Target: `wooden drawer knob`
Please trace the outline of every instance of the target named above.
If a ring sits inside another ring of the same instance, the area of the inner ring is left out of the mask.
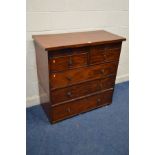
[[[72,97],[72,93],[71,92],[67,92],[67,96],[70,97]]]
[[[70,81],[73,79],[70,77],[66,77],[67,80]]]
[[[106,59],[106,54],[103,55],[104,59]]]
[[[73,62],[71,56],[69,59],[68,65],[71,66],[73,65]]]
[[[67,112],[70,113],[71,112],[70,108],[67,108]]]
[[[97,104],[100,104],[101,100],[99,97],[97,100]]]
[[[100,72],[102,73],[100,74],[105,74],[103,73],[105,72],[103,68]]]
[[[103,86],[101,82],[99,84],[99,90],[102,89],[102,85]]]

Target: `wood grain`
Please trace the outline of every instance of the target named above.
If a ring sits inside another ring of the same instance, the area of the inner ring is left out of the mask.
[[[50,59],[49,58],[50,71],[53,72],[63,71],[66,70],[80,67],[88,65],[87,64],[87,57],[88,57],[87,53],[83,53],[79,54],[69,55],[66,56],[54,57]]]
[[[81,113],[91,110],[98,107],[106,105],[111,103],[112,101],[113,90],[109,90],[102,93],[100,93],[96,95],[90,96],[92,97],[87,97],[83,99],[77,100],[73,102],[69,102],[61,105],[55,106],[52,108],[52,112],[51,116],[52,122],[56,122],[62,120],[62,119],[70,117],[78,114]]]
[[[50,94],[49,73],[48,58],[48,53],[43,50],[45,49],[42,49],[39,45],[35,43],[36,57],[37,67],[38,83],[39,93],[40,99],[40,103],[42,106],[50,121],[51,110],[50,112],[51,103]]]
[[[89,32],[84,32],[72,33],[60,34],[38,35],[33,35],[36,52],[37,70],[39,83],[39,87],[40,101],[51,123],[55,123],[56,122],[73,116],[111,103],[112,99],[115,82],[119,60],[121,49],[122,41],[126,40],[124,38],[105,31],[93,31]],[[43,98],[40,96],[44,96]]]
[[[106,62],[114,61],[118,61],[119,59],[121,48],[121,43],[116,43],[114,44],[110,44],[100,45],[94,46],[90,48],[90,64],[96,64]]]
[[[115,35],[106,31],[100,30],[96,31],[80,32],[69,33],[59,34],[37,35],[34,35],[32,36],[35,41],[43,48],[48,51],[51,51],[56,49],[60,49],[77,47],[81,47],[91,45],[95,45],[108,43],[112,43],[121,42],[125,40],[127,40],[126,39],[117,35]]]
[[[78,83],[101,78],[105,77],[109,75],[115,75],[117,71],[118,62],[115,62],[111,63],[106,63],[104,64],[91,66],[85,67],[78,69],[70,70],[58,73],[54,73],[50,75],[51,88],[54,89],[64,87]]]
[[[70,100],[80,97],[85,96],[89,94],[91,94],[95,92],[105,90],[111,88],[113,88],[115,83],[115,76],[113,76],[106,78],[102,79],[94,80],[87,82],[72,86],[66,88],[58,89],[57,89],[53,91],[51,91],[51,95],[52,105],[54,105],[61,102]]]

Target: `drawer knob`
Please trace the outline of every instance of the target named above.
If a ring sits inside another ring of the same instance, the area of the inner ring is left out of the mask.
[[[102,101],[101,100],[99,97],[97,100],[97,104],[98,104]]]
[[[102,83],[99,83],[99,89],[102,89]]]
[[[72,80],[71,77],[66,77],[67,80],[70,81]]]
[[[70,56],[68,65],[71,66],[73,63],[72,58]]]
[[[105,74],[103,73],[105,72],[103,68],[101,71],[101,74]]]
[[[104,59],[106,59],[106,54],[103,55]]]
[[[71,92],[67,92],[67,96],[70,97],[72,96]]]
[[[70,113],[71,112],[70,108],[67,108],[67,112]]]

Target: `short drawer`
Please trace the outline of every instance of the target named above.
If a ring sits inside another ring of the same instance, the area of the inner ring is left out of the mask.
[[[55,122],[66,118],[80,113],[88,111],[97,107],[98,107],[109,104],[113,101],[112,100],[113,90],[110,90],[103,92],[99,94],[88,97],[74,101],[59,105],[52,107],[52,121]]]
[[[114,61],[118,61],[119,59],[121,49],[121,45],[119,44],[114,45],[116,44],[112,45],[102,45],[94,46],[90,48],[90,64],[96,64],[106,62]]]
[[[85,51],[83,47],[82,49],[80,48],[74,48],[76,49],[72,49],[71,52],[66,55],[60,56],[61,55],[57,56],[54,56],[49,58],[49,68],[51,72],[55,72],[62,71],[74,68],[76,68],[84,66],[88,65],[87,64],[87,60],[88,58],[87,47]]]
[[[98,91],[101,91],[106,89],[113,88],[115,83],[115,76],[111,76],[113,77],[110,77],[102,79],[90,81],[76,85],[70,86],[66,88],[57,89],[53,91],[51,91],[51,95],[52,103],[53,105],[61,102],[73,99],[94,93]]]
[[[121,49],[119,48],[115,48],[113,49],[106,49],[106,52],[104,58],[105,56],[105,61],[118,61],[120,56],[120,53]]]
[[[60,73],[61,72],[50,74],[50,81],[51,89],[59,88],[68,86],[76,84],[83,82],[84,82],[97,79],[107,77],[105,76],[115,75],[117,71],[118,62],[111,62],[113,63],[108,63],[97,65],[86,67],[81,68],[72,70],[65,71]]]

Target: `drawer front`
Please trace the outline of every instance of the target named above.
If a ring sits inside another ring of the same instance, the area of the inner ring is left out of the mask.
[[[64,87],[75,84],[86,81],[96,79],[103,78],[110,75],[115,75],[117,71],[118,62],[114,62],[112,63],[107,63],[99,65],[98,65],[87,67],[71,70],[66,71],[59,73],[54,73],[50,75],[50,81],[51,87],[52,89],[57,88]]]
[[[90,53],[90,64],[94,64],[106,62],[113,61],[118,61],[119,59],[121,49],[121,45],[119,44],[120,45],[116,44],[117,45],[113,44],[115,45],[100,45],[92,47],[91,46]]]
[[[68,69],[75,68],[83,66],[86,66],[87,64],[87,53],[80,53],[82,54],[67,55],[69,56],[54,57],[49,59],[50,69],[51,72],[63,71]]]
[[[115,80],[115,76],[111,76],[113,77],[104,78],[104,79],[95,80],[83,83],[76,85],[71,86],[66,88],[58,89],[55,90],[51,92],[51,96],[52,102],[53,105],[61,102],[73,99],[87,95],[92,94],[90,93],[95,93],[95,92],[111,88],[115,87],[114,86]]]
[[[90,110],[100,106],[106,105],[111,103],[112,101],[113,90],[109,90],[102,93],[95,95],[82,99],[71,102],[70,102],[60,105],[53,107],[52,108],[52,120],[53,122],[64,119],[65,118]]]
[[[97,45],[99,46],[94,46],[90,48],[90,64],[92,64],[101,63],[105,61],[105,56],[106,52],[105,47],[104,45]]]
[[[121,49],[120,48],[117,48],[113,49],[106,49],[105,57],[105,61],[118,61],[119,59]]]

